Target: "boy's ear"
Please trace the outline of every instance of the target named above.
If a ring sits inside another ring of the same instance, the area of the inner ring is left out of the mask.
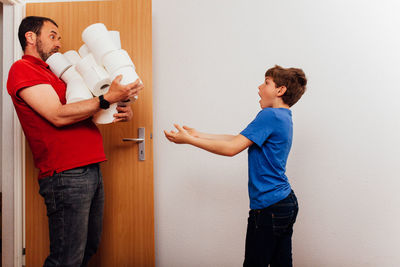
[[[286,86],[282,86],[278,88],[279,90],[278,91],[278,95],[276,95],[280,97],[284,95],[287,90]]]
[[[29,31],[25,33],[26,43],[32,45],[34,45],[36,42],[37,35],[33,32],[31,31]]]

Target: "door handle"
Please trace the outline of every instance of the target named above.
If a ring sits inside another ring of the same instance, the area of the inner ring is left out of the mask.
[[[145,129],[144,127],[140,127],[139,129],[138,127],[138,138],[123,138],[122,140],[125,142],[133,142],[138,143],[138,149],[139,161],[144,161],[145,159]]]

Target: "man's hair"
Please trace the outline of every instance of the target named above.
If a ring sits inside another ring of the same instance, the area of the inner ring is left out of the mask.
[[[44,17],[34,16],[28,16],[23,19],[19,27],[18,35],[22,50],[25,50],[26,46],[26,39],[25,34],[30,31],[31,31],[40,36],[41,30],[43,25],[45,21],[48,21],[52,23],[56,26],[58,27],[58,26],[52,19]]]
[[[265,74],[265,77],[271,77],[277,87],[285,86],[287,89],[282,98],[283,102],[291,107],[299,100],[306,90],[307,80],[305,74],[302,69],[296,68],[284,68],[275,64],[275,67],[268,69]]]

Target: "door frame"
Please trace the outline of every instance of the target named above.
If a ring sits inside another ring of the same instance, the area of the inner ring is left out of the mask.
[[[8,95],[7,90],[2,90],[1,95],[1,146],[2,148],[1,155],[2,205],[2,266],[21,266],[24,264],[23,259],[24,237],[24,210],[25,158],[25,144],[22,129],[12,103],[11,99]],[[22,52],[19,43],[17,34],[19,25],[25,13],[25,5],[17,3],[13,5],[7,4],[3,4],[3,34],[2,38],[3,46],[3,50],[8,52],[3,54],[3,60],[1,64],[3,68],[2,79],[2,88],[6,89],[6,83],[9,69],[14,62],[22,57]],[[11,25],[6,27],[4,25]]]

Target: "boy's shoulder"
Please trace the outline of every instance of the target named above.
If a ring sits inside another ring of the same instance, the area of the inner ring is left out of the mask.
[[[283,115],[291,115],[291,110],[286,108],[274,108],[269,107],[262,109],[258,114],[258,115],[265,116],[270,116],[279,117]]]

